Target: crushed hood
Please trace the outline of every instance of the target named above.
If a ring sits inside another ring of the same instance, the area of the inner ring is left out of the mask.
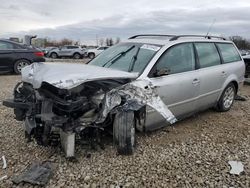
[[[138,77],[138,73],[132,73],[101,67],[83,64],[59,63],[34,63],[29,66],[22,68],[22,81],[32,84],[36,89],[41,87],[42,82],[46,82],[58,88],[63,89],[70,89],[75,87],[85,82],[90,81],[108,79],[112,79],[125,78],[134,79]]]

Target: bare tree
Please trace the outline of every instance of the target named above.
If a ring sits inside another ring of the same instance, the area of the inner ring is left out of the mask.
[[[250,41],[240,36],[230,36],[229,39],[230,40],[234,42],[236,46],[240,49],[250,49]]]

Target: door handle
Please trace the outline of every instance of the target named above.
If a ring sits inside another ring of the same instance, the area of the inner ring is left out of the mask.
[[[200,82],[200,80],[196,78],[195,78],[192,83],[193,84],[199,84]]]

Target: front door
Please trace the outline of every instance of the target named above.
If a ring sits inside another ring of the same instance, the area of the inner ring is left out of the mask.
[[[167,50],[159,59],[151,71],[149,75],[151,81],[159,95],[163,101],[174,115],[178,119],[184,116],[194,112],[196,109],[196,100],[199,94],[200,80],[198,70],[195,70],[196,64],[196,59],[194,53],[194,48],[192,43],[183,43],[174,46]],[[157,128],[162,126],[162,122],[166,121],[155,111],[149,108],[147,110],[146,129],[152,129]]]

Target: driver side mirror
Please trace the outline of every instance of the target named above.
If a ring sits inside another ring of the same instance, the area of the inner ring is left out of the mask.
[[[154,74],[155,77],[161,77],[159,76],[169,75],[170,73],[170,69],[168,68],[161,68],[163,69],[156,70]]]

